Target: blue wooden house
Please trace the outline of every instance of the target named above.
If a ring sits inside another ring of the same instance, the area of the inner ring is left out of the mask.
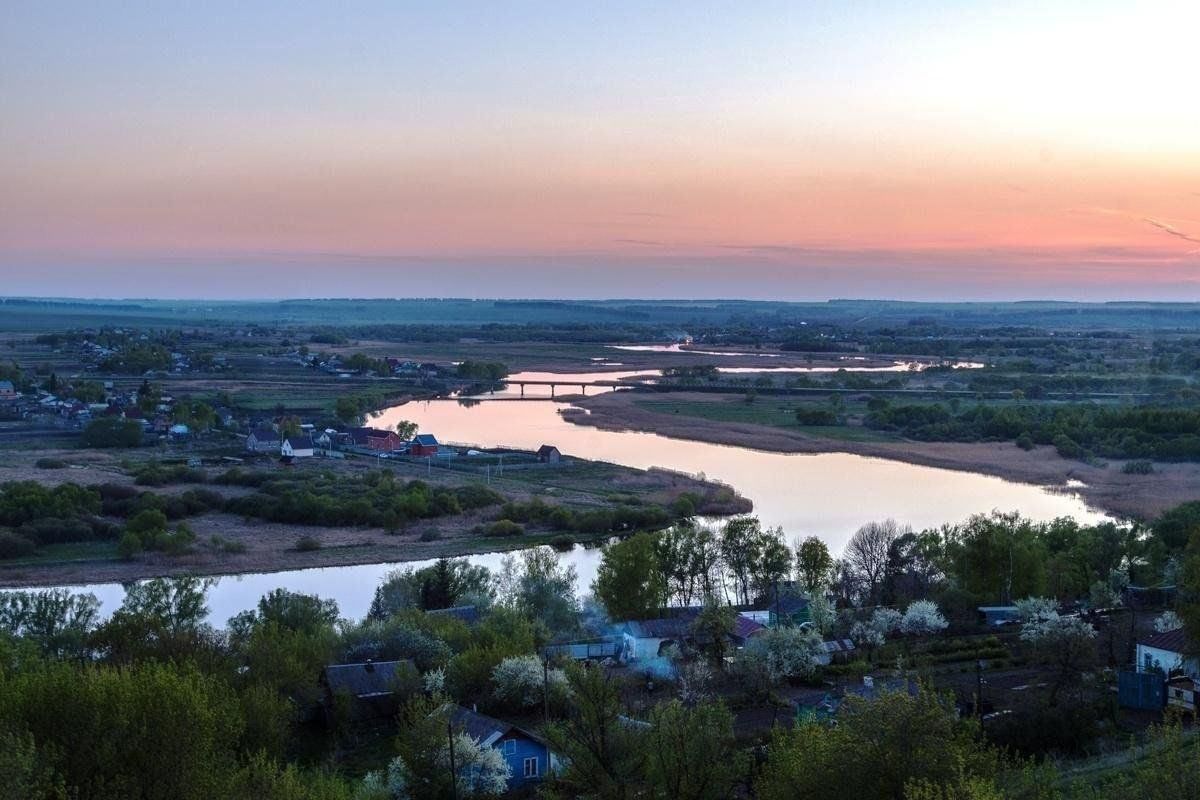
[[[448,708],[450,725],[456,730],[466,733],[480,742],[501,752],[510,768],[509,791],[542,780],[552,768],[552,755],[545,741],[539,736],[519,727],[454,704]]]

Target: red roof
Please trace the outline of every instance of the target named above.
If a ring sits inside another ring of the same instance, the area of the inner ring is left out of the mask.
[[[1173,630],[1162,633],[1157,633],[1139,640],[1137,644],[1176,653],[1188,653],[1188,641],[1183,628]]]

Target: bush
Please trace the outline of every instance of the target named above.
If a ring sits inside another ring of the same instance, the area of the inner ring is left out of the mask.
[[[106,417],[90,422],[84,430],[81,436],[81,443],[84,447],[105,448],[128,448],[137,447],[142,444],[142,424],[135,420],[127,420],[110,417]]]
[[[135,533],[131,531],[127,531],[122,536],[117,545],[117,550],[120,557],[125,560],[131,560],[144,551],[144,547],[141,538]]]
[[[1016,438],[1015,442],[1016,446],[1023,450],[1027,451],[1034,450],[1035,444],[1031,436],[1028,432],[1023,432]]]
[[[320,550],[322,546],[321,542],[316,538],[311,536],[304,536],[299,539],[295,545],[295,549],[300,552],[310,552]]]
[[[61,459],[45,457],[43,458],[39,458],[35,463],[36,468],[43,469],[62,469],[67,467],[67,463]]]
[[[0,559],[7,559],[18,558],[30,555],[35,551],[36,547],[34,542],[19,534],[11,531],[0,531]]]
[[[485,530],[485,535],[491,537],[509,537],[520,536],[524,534],[524,530],[523,526],[507,519],[501,519],[489,524]]]
[[[1155,470],[1152,462],[1148,460],[1133,460],[1124,464],[1122,471],[1124,474],[1137,475],[1145,475],[1154,474]]]
[[[442,537],[438,531],[430,529],[422,532],[419,537],[419,541],[424,542],[430,542],[439,540]]]

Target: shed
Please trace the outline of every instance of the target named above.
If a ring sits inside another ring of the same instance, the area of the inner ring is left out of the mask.
[[[418,434],[411,442],[409,451],[411,455],[418,456],[430,456],[437,455],[439,450],[439,442],[433,434]]]
[[[562,460],[562,455],[558,448],[552,445],[542,444],[537,451],[537,457],[539,462],[546,463],[558,463]]]
[[[1018,607],[1011,605],[1004,606],[980,606],[977,610],[983,616],[985,624],[989,626],[997,626],[1009,624],[1016,622],[1019,617]]]

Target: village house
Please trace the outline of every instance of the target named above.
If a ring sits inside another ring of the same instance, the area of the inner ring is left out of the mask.
[[[1188,655],[1189,650],[1186,635],[1183,628],[1156,634],[1138,640],[1136,648],[1137,668],[1143,672],[1157,671],[1169,676],[1175,673],[1179,673],[1194,677],[1200,677],[1200,659]]]
[[[246,450],[254,453],[272,453],[278,451],[281,445],[279,434],[270,427],[260,426],[251,431],[246,440]]]
[[[552,445],[544,444],[537,449],[537,457],[539,462],[544,463],[560,463],[562,456],[558,448]]]
[[[348,431],[350,443],[354,446],[382,452],[394,452],[403,449],[405,443],[396,432],[366,427],[358,427]]]
[[[16,398],[17,394],[13,382],[8,380],[0,380],[0,400],[11,400]]]
[[[314,448],[311,436],[304,434],[284,438],[281,444],[280,451],[281,456],[287,458],[306,458],[314,456]]]
[[[418,673],[411,660],[402,660],[332,665],[325,667],[320,681],[325,691],[325,707],[327,718],[332,723],[340,702],[349,701],[347,711],[352,719],[359,720],[392,717],[399,708],[398,689],[403,688],[403,684],[418,681]]]
[[[504,722],[457,705],[448,708],[450,726],[455,730],[466,734],[479,742],[482,746],[490,747],[500,752],[511,770],[507,788],[511,791],[539,781],[554,768],[554,759],[545,741],[539,736],[517,726]]]
[[[409,450],[410,454],[414,456],[434,456],[438,454],[439,450],[439,444],[435,436],[431,434],[418,434],[412,441]]]
[[[631,657],[636,660],[654,659],[664,655],[670,647],[696,641],[695,623],[701,611],[700,607],[686,607],[671,610],[671,616],[655,619],[627,621],[620,626],[619,632],[632,640]],[[751,639],[767,630],[765,625],[748,614],[739,612],[733,619],[728,636],[729,642],[736,647],[744,647]]]

